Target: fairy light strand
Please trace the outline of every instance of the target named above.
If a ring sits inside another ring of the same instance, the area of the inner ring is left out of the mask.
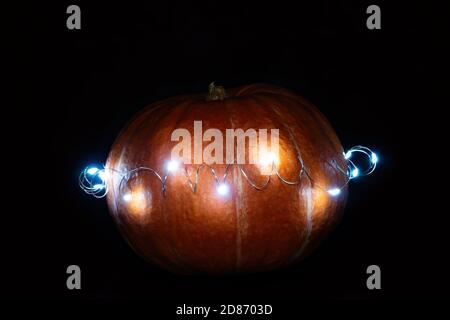
[[[83,191],[84,191],[88,194],[93,196],[97,198],[101,198],[105,196],[108,192],[107,176],[105,169],[99,169],[96,167],[88,167],[82,171],[79,177],[79,185]]]
[[[378,161],[378,155],[368,148],[363,146],[354,146],[344,154],[344,156],[348,163],[348,173],[349,179],[353,179],[357,177],[364,176],[371,174],[376,168]],[[362,172],[351,159],[354,153],[359,153],[366,157],[368,161],[368,166]]]
[[[241,165],[235,162],[226,166],[224,174],[220,177],[212,166],[204,163],[198,166],[195,170],[195,175],[193,181],[187,169],[184,165],[182,171],[189,187],[193,193],[196,193],[199,181],[199,176],[202,170],[206,169],[211,173],[216,184],[217,193],[223,196],[227,194],[229,190],[229,185],[225,182],[232,166],[236,166],[246,181],[256,190],[261,191],[267,188],[272,178],[272,174],[277,176],[282,183],[289,185],[297,185],[301,183],[304,176],[314,185],[314,181],[299,154],[297,158],[300,164],[300,168],[297,180],[289,181],[280,174],[277,167],[275,159],[272,159],[271,172],[262,184],[257,184],[247,173]],[[88,167],[81,172],[79,179],[79,185],[87,194],[92,195],[97,198],[103,198],[108,192],[108,186],[107,179],[109,175],[106,170],[122,175],[119,185],[120,190],[123,183],[131,179],[132,175],[142,171],[146,171],[152,173],[161,183],[163,195],[165,195],[167,190],[167,181],[170,176],[176,174],[180,169],[180,163],[172,160],[167,163],[164,175],[160,175],[157,171],[149,167],[140,167],[124,172],[109,168],[98,169],[97,167]],[[355,146],[343,154],[347,162],[347,166],[346,170],[342,169],[334,160],[330,165],[338,172],[347,178],[345,183],[340,186],[333,186],[326,188],[316,184],[315,186],[327,192],[332,196],[338,196],[351,180],[357,178],[371,174],[375,169],[379,160],[377,154],[368,148],[363,146]],[[366,158],[367,163],[364,169],[359,168],[352,159],[354,154],[359,154]]]

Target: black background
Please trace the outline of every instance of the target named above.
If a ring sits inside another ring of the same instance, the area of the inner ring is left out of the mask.
[[[344,300],[437,299],[446,296],[446,256],[445,209],[440,209],[446,194],[432,179],[444,162],[437,161],[439,140],[444,134],[437,113],[445,106],[435,97],[443,83],[440,79],[446,30],[439,5],[409,2],[397,6],[375,1],[382,9],[382,30],[366,29],[366,8],[373,2],[337,1],[297,1],[289,4],[280,2],[251,4],[167,2],[157,1],[94,4],[86,1],[76,1],[82,12],[82,30],[66,29],[66,7],[72,3],[22,5],[12,26],[16,95],[15,129],[6,137],[12,142],[8,159],[25,170],[13,170],[11,205],[5,229],[8,258],[3,264],[7,266],[6,281],[12,287],[7,296],[20,299],[57,299],[68,301],[101,298],[143,299],[151,307],[173,314],[175,305],[186,303],[270,303],[292,308],[303,301]],[[226,87],[262,82],[283,86],[307,98],[325,114],[337,132],[345,148],[360,144],[372,147],[380,155],[380,164],[375,173],[352,184],[344,218],[332,235],[303,263],[289,268],[261,274],[230,276],[176,276],[153,267],[136,256],[121,237],[108,213],[105,199],[97,200],[84,194],[77,185],[78,173],[89,163],[103,163],[118,132],[133,114],[154,101],[181,93],[205,92],[211,80]],[[80,265],[82,272],[82,291],[66,290],[66,267],[71,264]],[[369,291],[366,287],[366,267],[372,264],[380,265],[382,272],[382,290]]]

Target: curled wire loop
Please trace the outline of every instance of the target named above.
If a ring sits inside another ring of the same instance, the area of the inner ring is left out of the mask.
[[[290,181],[281,175],[275,162],[276,161],[272,161],[271,168],[271,172],[263,182],[259,184],[252,179],[241,164],[236,162],[226,165],[225,171],[223,175],[219,176],[216,170],[211,165],[204,163],[194,169],[195,174],[193,180],[185,165],[182,171],[187,184],[193,193],[197,192],[199,181],[199,176],[202,170],[208,170],[212,175],[216,184],[218,185],[225,182],[230,172],[231,166],[237,166],[239,171],[247,182],[256,190],[261,191],[267,188],[273,176],[277,176],[280,181],[287,185],[299,185],[304,177],[309,178],[310,183],[314,185],[314,181],[300,154],[296,155],[300,166],[297,180]],[[172,174],[167,169],[163,176],[152,168],[143,166],[123,172],[109,168],[100,169],[92,168],[87,168],[82,171],[79,178],[79,184],[82,190],[91,195],[97,198],[103,198],[108,192],[108,188],[107,179],[111,172],[115,174],[120,174],[119,190],[121,190],[123,183],[129,181],[133,175],[137,174],[142,171],[151,173],[161,182],[162,191],[164,196],[167,191],[167,181]],[[349,181],[357,177],[368,175],[372,173],[376,167],[378,159],[375,153],[368,148],[363,146],[354,146],[343,155],[347,161],[347,168],[341,168],[335,160],[326,163],[338,173],[346,177],[345,183],[334,189],[341,189],[348,185]],[[364,170],[359,169],[351,158],[354,153],[360,153],[368,160],[368,164]],[[327,189],[317,184],[315,186],[326,191]]]

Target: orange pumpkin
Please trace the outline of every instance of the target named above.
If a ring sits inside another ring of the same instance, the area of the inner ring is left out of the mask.
[[[177,273],[228,273],[262,271],[288,265],[306,257],[335,226],[342,213],[347,193],[346,186],[336,198],[327,193],[328,188],[347,185],[348,178],[342,169],[347,166],[339,139],[326,119],[312,104],[290,91],[270,85],[256,84],[224,91],[221,87],[210,87],[209,95],[200,94],[173,97],[150,105],[132,119],[117,137],[105,166],[113,172],[108,180],[108,206],[113,217],[123,234],[135,251],[152,263]],[[211,168],[204,166],[199,170],[197,188],[192,188],[198,165],[187,165],[175,173],[169,173],[163,185],[167,163],[176,142],[171,141],[171,132],[177,128],[186,128],[193,134],[193,122],[203,121],[203,129],[216,128],[224,132],[230,128],[254,128],[279,129],[279,158],[276,165],[279,175],[272,174],[265,190],[258,190],[248,181],[263,184],[268,175],[262,175],[255,164],[235,165],[217,164],[211,166],[219,178],[228,172],[225,182],[229,187],[229,193],[224,196],[217,194],[217,184]],[[299,182],[290,184],[281,179]],[[118,173],[129,172],[125,177]]]

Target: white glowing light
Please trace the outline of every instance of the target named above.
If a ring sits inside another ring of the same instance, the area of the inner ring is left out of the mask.
[[[102,198],[107,194],[108,190],[108,186],[104,179],[104,170],[97,169],[99,168],[94,166],[89,166],[82,171],[79,177],[79,185],[83,191],[84,191],[88,194],[93,196],[97,198]]]
[[[372,163],[376,164],[378,161],[378,156],[374,153],[372,151],[371,158]]]
[[[331,196],[336,196],[340,194],[341,190],[338,188],[332,188],[334,189],[329,189],[328,192]]]
[[[260,163],[263,165],[269,165],[275,163],[277,159],[276,155],[273,153],[265,153],[267,154],[263,154],[260,158]]]
[[[98,168],[94,167],[90,168],[87,170],[88,175],[89,174],[92,175],[96,174],[99,170]]]
[[[98,174],[98,175],[102,181],[105,181],[108,175],[107,174],[104,170],[101,170]]]
[[[167,165],[167,169],[169,172],[173,172],[177,171],[178,167],[179,167],[179,163],[177,161],[171,160],[173,161],[169,161],[169,163]]]
[[[132,195],[129,193],[128,193],[124,195],[123,198],[124,201],[128,202],[132,199]]]
[[[377,165],[378,160],[378,156],[368,148],[363,146],[354,146],[344,154],[345,159],[347,160],[348,170],[349,179],[353,179],[353,178],[366,176],[372,173],[375,169]],[[360,164],[363,165],[364,159],[360,158],[353,160],[350,159],[353,153],[357,153],[366,158],[366,162],[364,166],[361,167]]]
[[[218,185],[217,190],[218,194],[222,196],[226,195],[228,193],[229,189],[228,185],[227,185],[223,183],[222,183]]]

